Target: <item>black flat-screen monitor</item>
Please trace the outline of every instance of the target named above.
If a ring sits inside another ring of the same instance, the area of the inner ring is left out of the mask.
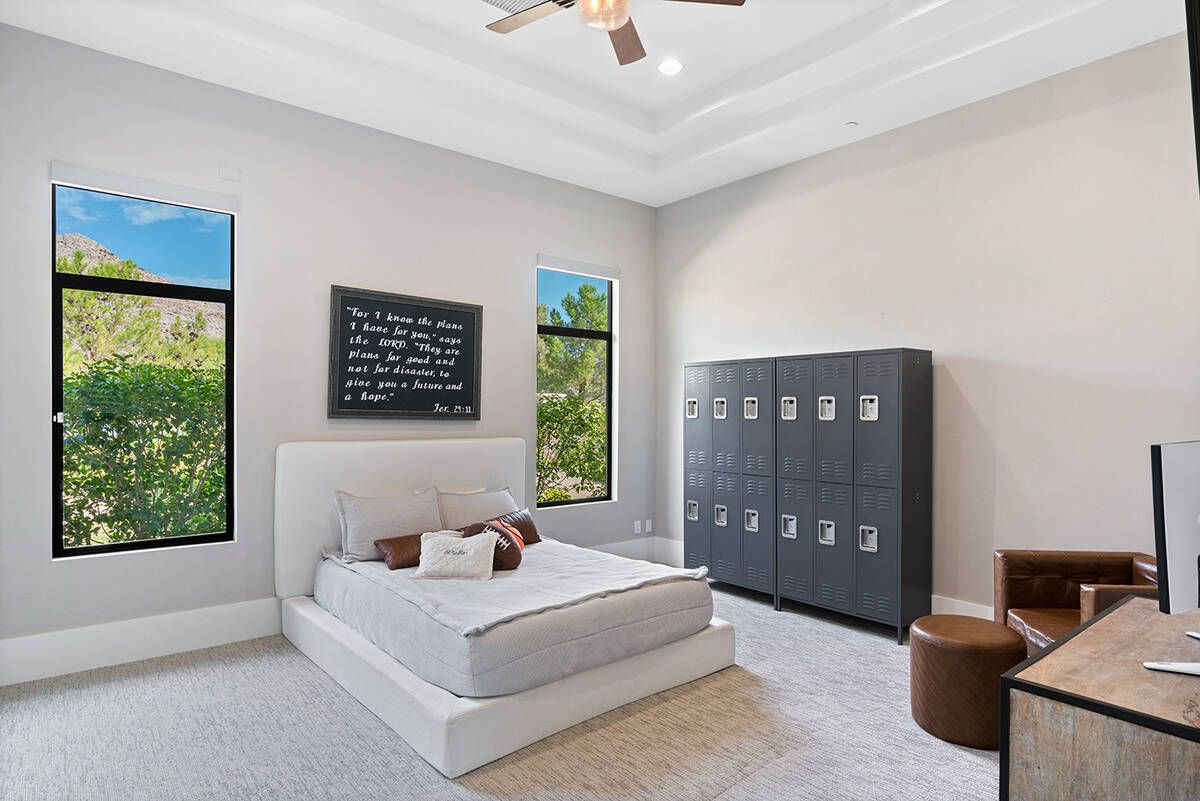
[[[1195,610],[1200,606],[1200,441],[1155,445],[1151,447],[1155,526],[1160,608],[1162,612],[1174,614]]]

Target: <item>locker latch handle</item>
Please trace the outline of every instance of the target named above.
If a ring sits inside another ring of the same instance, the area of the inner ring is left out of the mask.
[[[747,532],[756,533],[759,531],[759,514],[758,510],[748,509],[745,512],[745,522],[744,527]]]
[[[781,407],[780,411],[781,419],[787,421],[792,421],[797,419],[797,398],[793,396],[781,397]]]
[[[836,526],[833,521],[825,520],[820,520],[818,523],[818,543],[827,546],[836,546]]]
[[[859,541],[858,546],[861,551],[870,553],[874,553],[878,552],[878,528],[864,525],[859,527]]]
[[[714,506],[714,525],[721,527],[727,527],[727,506],[718,504]]]
[[[785,514],[781,516],[781,537],[788,539],[797,539],[797,516]]]
[[[754,420],[758,419],[758,401],[757,397],[746,397],[744,400],[744,419],[749,420]]]
[[[689,419],[698,419],[699,415],[699,407],[697,398],[686,398],[686,417]]]
[[[818,419],[822,421],[834,421],[836,418],[836,398],[833,396],[819,396],[818,401]]]
[[[713,415],[714,419],[723,420],[727,418],[727,400],[724,398],[715,398],[713,401]]]
[[[878,421],[879,417],[879,397],[876,395],[861,395],[859,401],[860,405],[859,420],[869,422]]]
[[[698,501],[691,500],[687,500],[687,519],[691,521],[699,521],[699,506]]]

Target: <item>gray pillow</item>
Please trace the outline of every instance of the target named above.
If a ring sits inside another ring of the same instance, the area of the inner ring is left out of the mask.
[[[442,530],[437,493],[434,487],[422,492],[404,497],[372,498],[358,497],[341,491],[337,492],[335,500],[341,525],[343,559],[348,562],[379,560],[383,558],[373,544],[375,540]]]
[[[443,526],[448,529],[459,529],[474,523],[487,521],[508,513],[519,510],[508,488],[502,490],[465,493],[448,493],[439,491],[438,500]]]

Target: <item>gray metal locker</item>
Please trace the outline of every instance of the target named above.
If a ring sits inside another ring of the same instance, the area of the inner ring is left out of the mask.
[[[810,481],[813,477],[813,437],[815,414],[815,395],[813,391],[813,360],[807,358],[779,359],[776,365],[776,396],[774,414],[776,422],[777,478]]]
[[[809,602],[813,600],[813,563],[815,543],[814,486],[811,481],[794,481],[780,479],[777,484],[776,507],[777,586],[779,595],[793,600]]]
[[[900,479],[900,357],[897,352],[873,354],[861,354],[856,357],[856,405],[854,409],[854,423],[855,483],[884,487],[898,487]]]
[[[711,557],[710,576],[715,579],[741,585],[742,581],[742,513],[740,475],[735,473],[712,473],[712,482],[710,512],[710,539]]]
[[[863,616],[885,623],[898,624],[899,563],[898,498],[895,489],[856,486],[854,545],[855,577],[855,612]]]
[[[773,478],[748,475],[742,475],[742,545],[743,586],[773,593],[775,589],[776,568],[774,482]]]
[[[704,471],[694,471],[690,470],[685,472],[684,507],[684,539],[685,567],[691,569],[703,566],[711,567],[711,533],[710,528],[712,515],[711,500],[711,473]]]
[[[707,364],[685,365],[684,374],[684,428],[685,470],[712,470],[712,420],[710,374],[711,366]]]
[[[774,379],[775,367],[772,359],[741,362],[740,367],[740,399],[737,412],[741,420],[741,466],[739,470],[744,474],[763,476],[772,476],[774,472],[775,437],[774,416],[771,408],[774,401]]]
[[[741,467],[740,456],[741,426],[742,411],[741,406],[739,364],[735,362],[712,364],[710,373],[711,381],[712,457],[714,472],[740,472]]]
[[[852,528],[854,519],[853,488],[847,485],[818,483],[816,487],[815,521],[810,535],[814,537],[814,603],[841,611],[851,611],[853,607],[854,534]]]
[[[815,378],[814,383],[815,407],[813,416],[815,429],[815,478],[820,481],[848,484],[852,482],[854,420],[854,377],[855,361],[853,355],[816,359],[814,363]]]

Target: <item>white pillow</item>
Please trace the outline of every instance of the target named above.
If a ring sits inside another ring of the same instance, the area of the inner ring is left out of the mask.
[[[443,527],[447,529],[460,529],[473,523],[488,521],[519,509],[507,487],[501,490],[466,493],[457,493],[437,492]]]
[[[403,497],[381,498],[369,498],[359,497],[340,491],[336,493],[335,501],[341,526],[343,559],[348,562],[380,560],[381,556],[373,544],[375,540],[439,530],[444,527],[441,521],[436,491],[431,488],[420,493]]]
[[[463,538],[457,531],[436,531],[422,534],[419,565],[411,578],[451,578],[485,580],[491,579],[495,547],[499,534],[494,531],[486,531],[471,538]]]

